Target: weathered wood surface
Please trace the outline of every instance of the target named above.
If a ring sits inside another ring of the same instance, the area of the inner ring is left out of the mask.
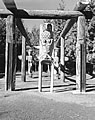
[[[0,12],[0,16],[3,17],[8,17],[6,16],[14,14],[16,18],[31,19],[64,19],[77,18],[79,16],[83,16],[83,14],[81,12],[77,11],[68,11],[54,10],[32,10],[18,9],[14,12],[14,11],[8,8],[6,8],[10,10],[2,10],[1,8]]]
[[[15,90],[15,81],[16,67],[16,51],[15,47],[17,46],[13,45],[14,42],[12,41],[15,41],[15,18],[12,16],[8,16],[6,20],[6,54],[5,58],[6,56],[5,69],[5,90]]]
[[[40,19],[47,19],[45,18],[50,19],[48,18],[54,19],[55,17],[55,19],[59,18],[64,19],[62,18],[66,19],[76,17],[84,15],[80,12],[78,11],[66,11],[52,10],[31,10],[17,9],[16,5],[14,1],[15,0],[3,0],[3,2],[8,10],[10,10],[15,16],[16,17],[25,18]]]
[[[86,86],[86,46],[85,31],[85,17],[81,16],[83,17],[79,17],[78,20],[77,34],[77,38],[76,51],[76,80],[77,88],[79,91],[80,92],[85,92]]]
[[[26,39],[27,43],[32,47],[28,36],[23,24],[20,18],[16,18],[16,24],[21,33]],[[15,16],[18,11],[17,10],[17,9],[16,5],[14,1],[15,0],[3,0],[4,3],[7,9],[13,13]]]
[[[58,40],[57,41],[55,46],[58,46],[59,45],[59,41],[61,38],[62,36],[64,38],[74,24],[77,20],[76,18],[71,18],[73,19],[69,19],[67,20],[65,25],[60,35]],[[75,7],[74,6],[74,11],[81,11],[81,12],[86,8],[87,4],[82,4],[79,0],[79,3],[78,1]]]
[[[17,13],[15,14],[14,14],[16,18],[31,19],[67,19],[65,20],[72,18],[78,18],[76,17],[85,15],[87,16],[89,13],[90,15],[88,16],[91,16],[91,14],[94,15],[92,12],[88,11],[83,11],[83,13],[82,13],[78,11],[69,11],[55,10],[35,10],[21,9],[17,9]],[[13,13],[6,9],[0,9],[0,17],[5,18],[9,15],[13,15]]]
[[[80,12],[78,11],[67,11],[53,10],[32,10],[18,9],[17,8],[14,0],[3,0],[4,3],[7,9],[11,11],[15,16],[15,17],[20,18],[24,18],[39,19],[47,19],[45,18],[50,19],[48,18],[53,19],[59,19],[57,18],[63,19],[67,19],[76,17],[84,15]],[[4,12],[3,10],[2,12]]]
[[[43,24],[41,24],[40,27],[40,39],[39,44],[40,42],[39,58],[39,92],[43,91],[42,90],[42,74],[43,70],[42,69],[43,63],[47,63],[51,65],[51,85],[50,90],[52,93],[53,89],[53,82],[54,76],[53,78],[54,73],[53,75],[54,71],[54,66],[53,62],[54,54],[54,45],[53,30],[53,24],[45,23]]]
[[[65,65],[65,39],[63,40],[62,36],[61,39],[61,49],[60,47],[61,51],[60,55],[61,57],[60,59],[61,65],[62,66],[64,67]],[[64,83],[65,81],[65,71],[61,71],[61,79]]]
[[[51,62],[51,83],[50,88],[50,92],[53,92],[54,80],[54,66]]]
[[[39,92],[42,92],[42,65],[40,61],[39,62],[39,79],[38,86]]]
[[[32,19],[64,19],[75,18],[79,16],[83,16],[83,14],[81,12],[77,11],[68,11],[54,10],[27,10],[23,9],[25,10],[21,9],[23,10],[18,9],[17,12],[16,14],[15,12],[15,16],[18,18],[20,18],[29,19],[27,18]]]
[[[24,37],[22,35],[22,58],[21,71],[21,77],[22,81],[26,82],[26,72],[25,68],[26,64],[26,41]]]

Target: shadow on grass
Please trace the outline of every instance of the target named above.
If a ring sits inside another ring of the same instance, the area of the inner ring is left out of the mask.
[[[32,88],[21,88],[17,89],[19,88],[15,89],[15,91],[22,91],[33,90],[38,89],[38,87],[34,87]]]
[[[86,92],[88,92],[95,91],[95,84],[86,84]]]
[[[63,92],[71,91],[76,90],[76,87],[71,87],[73,88],[66,88],[55,90],[56,93]]]
[[[95,87],[95,84],[86,84],[86,88],[91,88]]]
[[[91,92],[95,91],[95,88],[91,88],[91,89],[85,91],[87,92]]]
[[[18,88],[14,90],[16,91],[20,91],[33,90],[38,89],[38,87],[33,87],[29,88]],[[54,88],[60,87],[59,88],[64,87],[68,87],[69,85],[69,87],[74,85],[76,84],[70,84],[66,85],[54,85]],[[42,89],[46,89],[51,87],[49,86],[46,86],[42,87]],[[63,88],[63,89],[64,89],[65,88]]]
[[[65,77],[66,79],[72,82],[76,83],[76,80],[69,78],[66,76]]]
[[[93,74],[90,79],[91,79],[95,78],[95,74]]]

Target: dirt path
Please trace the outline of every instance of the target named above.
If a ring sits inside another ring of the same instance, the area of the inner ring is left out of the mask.
[[[0,120],[95,120],[95,95],[74,95],[71,93],[58,93],[60,94],[54,93],[41,93],[29,91],[20,92],[22,91],[18,92],[11,92],[3,93],[0,97]]]
[[[18,78],[21,76],[17,76],[18,81],[17,82],[16,87],[16,91],[10,92],[6,92],[2,89],[4,86],[4,79],[1,79],[0,82],[0,120],[95,120],[95,95],[94,90],[92,95],[92,93],[82,94],[73,94],[71,90],[75,87],[75,84],[72,82],[67,82],[64,84],[63,84],[57,80],[55,80],[55,85],[54,92],[52,93],[49,92],[49,87],[47,87],[43,88],[43,92],[41,93],[38,92],[38,86],[37,88],[38,81],[36,77],[34,76],[35,79],[27,78],[27,82],[25,83],[24,83]],[[90,86],[89,88],[95,90],[94,81],[95,81],[94,78],[90,80],[88,76],[88,83]],[[44,85],[45,87],[45,85],[49,86],[50,81],[49,80],[45,75],[45,81],[43,81]],[[93,84],[93,86],[91,88],[92,82]]]

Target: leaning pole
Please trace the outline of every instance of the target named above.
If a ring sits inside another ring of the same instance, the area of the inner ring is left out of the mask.
[[[63,37],[63,41],[66,35],[74,24],[77,20],[77,18],[72,18],[67,20],[65,25],[56,43],[55,42],[55,46],[58,46],[59,44],[59,40],[60,42],[61,37]],[[82,2],[82,0],[81,0],[78,2],[77,3],[74,8],[73,10],[76,11],[81,11],[81,12],[86,8],[88,4],[90,4],[90,2],[89,2],[90,0],[86,0],[86,2]]]
[[[84,16],[80,16],[79,18],[78,16],[77,28],[77,37],[76,52],[76,88],[78,91],[79,92],[85,92],[86,90],[86,48],[85,33],[85,18]],[[59,44],[59,40],[62,38],[65,38],[65,36],[69,31],[73,25],[76,21],[77,19],[75,18],[71,18],[73,19],[68,19],[65,26],[64,27],[60,35],[58,41],[57,39],[56,46],[60,45]],[[84,2],[82,2],[82,0],[81,1],[77,3],[74,9],[74,11],[83,11],[86,7],[89,3],[90,4],[88,0]]]

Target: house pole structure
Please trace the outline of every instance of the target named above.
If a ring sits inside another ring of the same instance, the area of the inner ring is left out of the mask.
[[[16,52],[17,48],[17,47],[15,39],[15,20],[14,16],[10,15],[9,15],[6,20],[6,51],[5,56],[6,54],[5,59],[5,90],[15,90],[15,83],[16,75],[15,77],[16,71],[16,66],[17,60],[16,62],[17,54],[17,50]]]
[[[77,86],[76,87],[79,92],[85,92],[86,90],[86,46],[85,31],[85,21],[86,23],[85,18],[84,16],[80,16],[82,17],[78,17],[77,28],[77,36],[76,51],[76,84]]]
[[[24,36],[22,36],[22,54],[21,67],[21,77],[22,81],[26,82],[26,68],[25,70],[26,62],[26,40]]]

